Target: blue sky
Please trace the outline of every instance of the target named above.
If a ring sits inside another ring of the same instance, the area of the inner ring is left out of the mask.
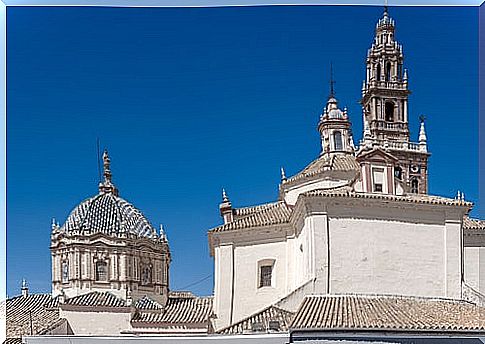
[[[123,197],[137,206],[157,228],[162,222],[168,234],[172,254],[171,289],[181,289],[212,274],[213,262],[208,252],[207,229],[222,223],[218,211],[223,186],[236,207],[276,200],[280,166],[284,166],[288,175],[295,174],[319,154],[319,141],[316,124],[328,94],[329,64],[333,61],[337,97],[341,106],[348,106],[356,141],[361,138],[360,87],[365,74],[365,54],[372,41],[376,22],[382,14],[382,8],[367,6],[262,6],[257,7],[201,8],[170,8],[8,7],[7,15],[7,292],[9,296],[18,294],[21,279],[25,276],[34,292],[50,292],[50,224],[52,216],[62,223],[76,204],[97,193],[96,137],[111,152],[113,180]],[[453,197],[457,190],[464,191],[467,199],[478,202],[478,9],[470,7],[402,7],[389,9],[397,24],[396,37],[403,46],[410,83],[410,127],[413,140],[417,140],[420,114],[426,114],[429,148],[432,153],[429,168],[430,193]],[[202,295],[212,294],[212,277],[189,288]]]

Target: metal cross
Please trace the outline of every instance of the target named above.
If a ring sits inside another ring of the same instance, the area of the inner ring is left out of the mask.
[[[330,64],[330,97],[334,97],[335,93],[334,88],[334,84],[335,86],[336,81],[334,81],[333,76],[333,66],[331,62]]]

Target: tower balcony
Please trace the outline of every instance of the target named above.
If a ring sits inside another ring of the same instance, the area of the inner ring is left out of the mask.
[[[426,147],[418,143],[412,142],[402,141],[386,140],[372,139],[372,146],[378,146],[383,148],[387,150],[392,150],[409,151],[426,153],[427,151]],[[365,140],[361,140],[359,143],[361,147],[365,147]]]
[[[376,88],[381,89],[402,90],[407,90],[407,82],[403,81],[382,81],[372,80],[366,85],[366,89]]]
[[[376,120],[378,121],[372,121],[370,126],[371,130],[376,130],[397,131],[401,131],[407,132],[408,130],[408,124],[403,122],[388,122],[380,120]]]

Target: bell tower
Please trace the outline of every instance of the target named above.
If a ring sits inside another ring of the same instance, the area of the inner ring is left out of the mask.
[[[409,142],[408,115],[408,96],[410,92],[408,88],[407,71],[403,69],[403,55],[402,46],[395,40],[394,33],[395,29],[394,20],[389,17],[386,5],[383,16],[376,25],[376,34],[372,45],[368,52],[366,62],[366,79],[363,84],[361,103],[363,107],[364,118],[369,124],[371,133],[377,141],[391,140],[405,142]]]
[[[408,86],[408,75],[407,70],[403,68],[404,55],[402,46],[395,39],[395,23],[388,13],[388,8],[386,4],[382,17],[376,24],[374,41],[367,53],[366,64],[366,77],[362,86],[362,97],[360,102],[362,106],[364,126],[364,134],[360,146],[359,152],[379,147],[398,159],[394,168],[396,178],[402,181],[406,192],[426,194],[428,190],[427,168],[429,155],[427,148],[426,136],[424,128],[424,118],[422,116],[419,139],[419,143],[411,142],[408,121],[408,97],[410,93]]]

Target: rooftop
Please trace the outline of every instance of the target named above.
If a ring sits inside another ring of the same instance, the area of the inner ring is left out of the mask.
[[[343,330],[366,331],[372,330],[387,331],[412,332],[416,331],[425,332],[458,332],[462,331],[481,332],[485,331],[485,308],[465,301],[455,300],[412,297],[373,295],[375,296],[355,295],[312,295],[305,297],[290,326],[291,330],[315,330],[336,331]]]

